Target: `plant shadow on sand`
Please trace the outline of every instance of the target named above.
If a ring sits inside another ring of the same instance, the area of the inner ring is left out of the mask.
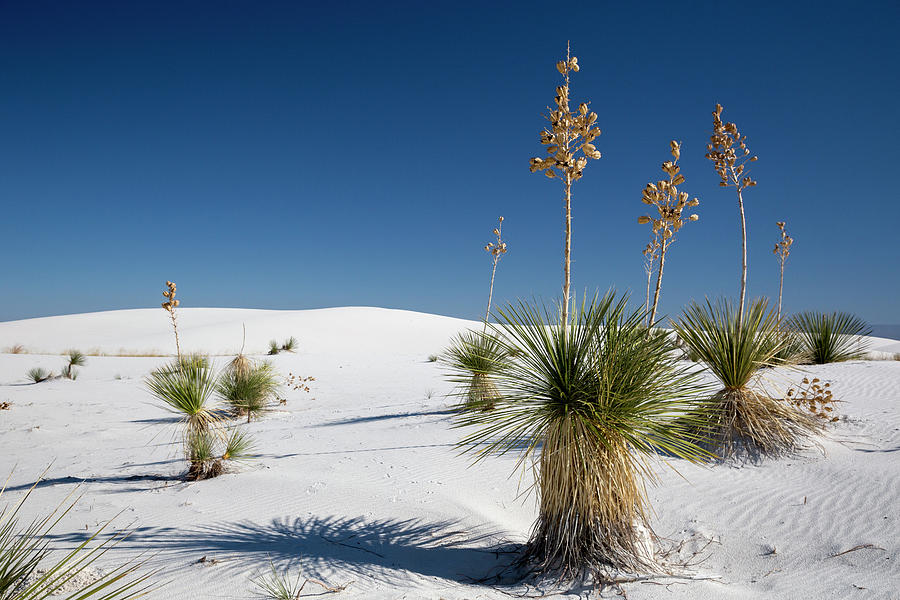
[[[222,567],[245,568],[252,563],[261,569],[270,562],[280,569],[299,567],[306,577],[327,578],[335,570],[344,571],[348,578],[368,579],[389,584],[408,580],[408,573],[469,584],[485,581],[500,583],[499,574],[506,572],[522,545],[505,541],[496,532],[468,528],[455,521],[426,522],[418,519],[368,519],[364,517],[312,516],[292,519],[278,518],[264,525],[250,521],[228,522],[190,527],[143,527],[132,529],[124,543],[152,554],[169,566],[183,558],[193,565],[202,557],[214,558]],[[81,533],[58,536],[59,541],[79,543]],[[513,581],[504,577],[506,584]]]

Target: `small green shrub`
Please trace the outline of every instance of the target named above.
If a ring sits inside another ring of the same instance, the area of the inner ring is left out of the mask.
[[[40,367],[36,367],[29,370],[27,374],[27,378],[31,381],[36,384],[47,380],[52,377],[52,373]]]
[[[269,348],[268,355],[278,355],[281,350],[281,348],[276,340],[271,340],[269,343]]]
[[[217,391],[230,407],[235,415],[241,416],[246,415],[248,422],[253,418],[257,418],[269,409],[275,397],[278,387],[278,377],[276,371],[270,363],[266,362],[259,364],[246,364],[232,362],[232,366],[220,376],[217,386]]]
[[[872,330],[865,322],[852,314],[841,312],[827,313],[808,311],[793,316],[788,323],[788,327],[797,332],[813,362],[819,364],[860,359],[864,357],[868,344],[862,337],[871,335]]]
[[[430,363],[437,362],[439,358],[437,354],[432,354],[427,357],[427,362],[432,362]]]
[[[76,366],[84,366],[86,363],[86,356],[81,352],[77,350],[71,350],[67,352],[68,361],[64,366],[62,370],[62,376],[68,379],[75,380],[77,376]]]
[[[294,352],[298,344],[296,337],[291,336],[281,345],[281,351]]]
[[[443,361],[452,372],[451,381],[457,384],[464,400],[461,408],[468,409],[490,410],[499,394],[492,377],[502,369],[507,357],[507,350],[493,334],[466,330],[453,339],[444,354]]]

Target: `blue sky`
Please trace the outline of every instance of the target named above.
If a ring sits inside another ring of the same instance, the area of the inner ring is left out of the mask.
[[[494,299],[557,298],[562,280],[563,206],[560,184],[528,171],[528,159],[544,152],[537,138],[560,78],[554,67],[569,40],[582,68],[572,81],[573,101],[590,100],[603,134],[596,143],[604,158],[592,162],[574,190],[573,287],[577,291],[616,288],[643,298],[642,255],[648,228],[637,224],[642,186],[659,178],[671,138],[682,141],[683,190],[700,197],[700,221],[685,226],[667,259],[660,310],[675,315],[688,300],[739,293],[740,225],[734,194],[721,188],[704,153],[716,101],[749,137],[759,186],[746,193],[750,251],[749,296],[777,295],[776,220],[786,220],[795,244],[786,269],[785,310],[849,310],[874,323],[900,323],[897,254],[900,68],[896,2],[848,3],[586,3],[557,8],[548,3],[54,2],[0,2],[0,189],[4,292],[0,320],[158,305],[166,278],[177,281],[182,305],[287,308],[370,305],[479,318],[486,301],[491,261],[483,249],[500,214],[510,250],[499,265]]]

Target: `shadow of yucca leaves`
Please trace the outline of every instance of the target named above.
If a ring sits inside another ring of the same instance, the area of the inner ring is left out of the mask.
[[[313,516],[306,518],[278,518],[262,524],[247,520],[186,527],[146,527],[134,529],[126,540],[127,545],[158,555],[159,559],[171,563],[171,559],[183,557],[194,563],[198,557],[211,554],[222,561],[221,566],[246,568],[250,562],[262,567],[270,562],[280,568],[299,567],[307,577],[320,577],[334,569],[346,570],[377,581],[388,582],[404,580],[401,571],[462,582],[469,582],[489,576],[507,565],[504,556],[512,549],[508,544],[504,546],[495,532],[468,528],[455,521],[428,522],[417,519],[368,519],[364,517]],[[240,561],[229,560],[231,555],[240,556]]]

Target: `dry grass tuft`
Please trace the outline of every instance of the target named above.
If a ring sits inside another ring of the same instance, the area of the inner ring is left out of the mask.
[[[4,353],[11,354],[23,354],[27,353],[25,346],[21,344],[15,344],[4,349]]]

